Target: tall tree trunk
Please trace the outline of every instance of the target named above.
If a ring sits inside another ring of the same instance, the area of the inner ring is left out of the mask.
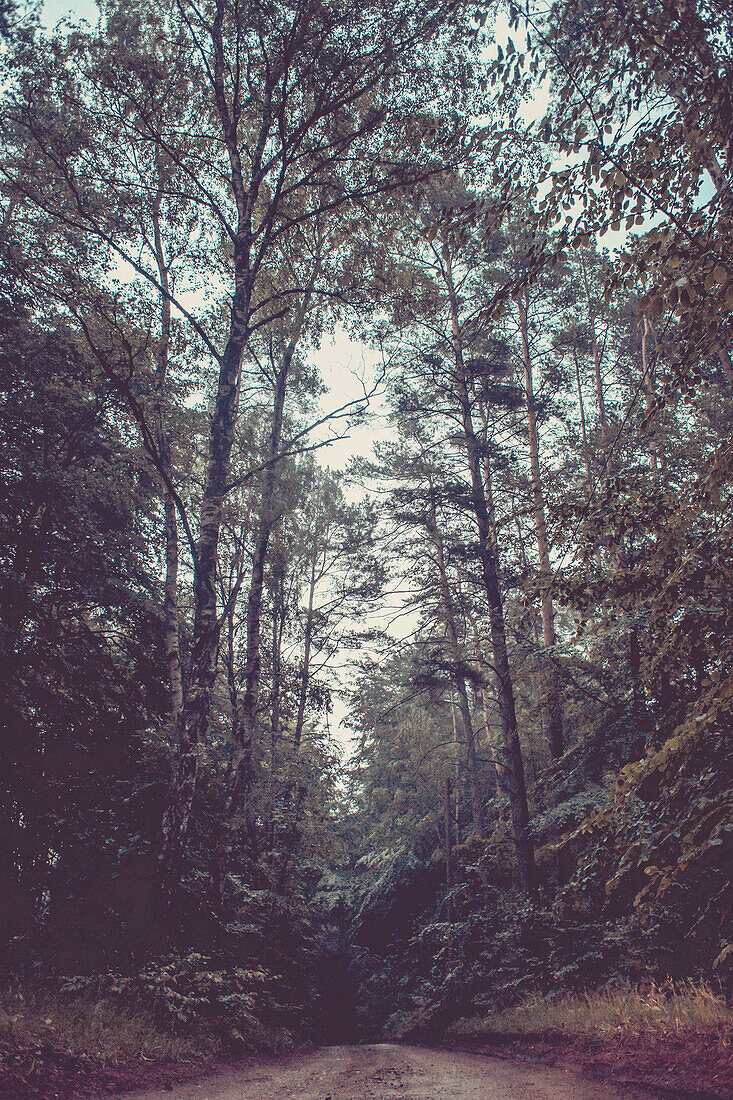
[[[582,452],[586,477],[586,484],[589,495],[589,500],[593,490],[593,483],[591,458],[587,432],[587,426],[585,412],[585,407],[582,388],[579,361],[577,355],[575,355],[575,364],[576,388],[580,415]]]
[[[285,578],[283,570],[275,579],[272,633],[272,683],[270,724],[271,730],[271,740],[274,769],[275,749],[280,733],[280,720],[282,689],[282,647],[285,625],[286,614],[285,595]]]
[[[279,758],[280,718],[282,687],[282,645],[286,615],[285,600],[284,569],[280,569],[274,579],[273,592],[271,653],[272,679],[270,710],[270,762],[265,823],[267,838],[267,851],[272,853],[275,841],[274,810],[277,798],[277,786],[279,775]]]
[[[552,759],[558,759],[563,754],[563,723],[559,684],[554,659],[556,640],[551,584],[552,580],[539,455],[539,441],[533,385],[533,374],[528,335],[527,303],[524,297],[518,301],[518,309],[524,377],[530,463],[530,472],[536,541],[542,590],[541,597],[541,614],[545,656],[542,663],[544,667],[544,688],[548,741]]]
[[[152,216],[156,262],[161,289],[161,329],[157,352],[154,385],[154,424],[161,469],[164,476],[163,491],[165,546],[164,612],[164,632],[171,704],[171,724],[174,741],[178,751],[180,734],[179,726],[184,700],[179,634],[178,579],[179,560],[178,531],[176,506],[168,486],[171,479],[171,457],[170,442],[165,422],[164,393],[168,372],[171,326],[171,304],[170,265],[166,258],[161,230],[160,219],[164,182],[160,179],[152,207]],[[162,170],[158,167],[159,178]]]
[[[200,531],[197,543],[193,585],[194,623],[188,683],[179,726],[179,754],[162,823],[163,841],[159,858],[159,869],[166,903],[170,904],[173,891],[180,878],[182,858],[195,791],[198,749],[208,729],[212,693],[215,677],[219,630],[216,594],[216,576],[219,537],[238,407],[240,367],[248,336],[247,321],[252,288],[249,279],[238,279],[230,316],[229,338],[220,360],[219,377],[210,434],[205,480],[200,513]]]
[[[592,349],[594,368],[594,375],[598,413],[598,418],[601,429],[601,439],[605,451],[609,443],[609,428],[601,369],[601,357],[596,330],[595,323],[591,312],[591,327]]]
[[[491,717],[491,709],[489,700],[488,685],[494,678],[486,658],[475,619],[471,618],[471,623],[478,662],[482,671],[482,678],[480,689],[487,741],[492,755],[496,784],[496,795],[499,800],[506,797],[507,791],[504,756],[495,733]],[[490,459],[488,453],[488,446],[490,438],[488,412],[485,404],[479,396],[477,403],[482,429],[482,468],[489,520],[490,533],[498,568],[499,562],[497,521]]]
[[[458,696],[464,734],[464,745],[473,823],[477,835],[484,839],[486,835],[485,811],[476,752],[475,735],[466,685],[465,677],[462,672],[464,660],[457,631],[455,607],[447,573],[443,540],[437,525],[434,497],[431,484],[431,507],[426,523],[427,532],[435,548],[443,608],[443,619],[445,624],[451,660],[454,670],[454,682]]]
[[[498,555],[498,537],[492,475],[488,449],[489,440],[490,436],[488,414],[485,403],[479,398],[477,402],[482,426],[482,442],[483,446],[482,463],[482,468],[489,520],[490,532],[496,554]]]
[[[210,430],[193,577],[194,622],[188,681],[179,726],[179,753],[162,822],[162,843],[159,855],[159,871],[165,907],[169,907],[182,870],[182,859],[196,787],[198,747],[207,734],[216,669],[220,625],[217,614],[216,578],[222,511],[227,489],[239,401],[239,388],[242,358],[250,335],[250,308],[256,273],[251,261],[253,239],[252,219],[261,181],[260,168],[272,123],[272,86],[265,88],[260,128],[252,149],[250,187],[245,185],[240,155],[236,120],[230,113],[226,97],[223,35],[224,3],[219,0],[211,28],[214,61],[212,80],[215,103],[231,169],[231,188],[237,211],[237,227],[233,243],[233,266],[234,286],[225,347],[219,358],[218,379]]]
[[[486,734],[486,740],[491,754],[495,777],[496,798],[501,801],[507,796],[506,770],[504,756],[492,719],[488,684],[494,680],[493,672],[486,658],[476,621],[473,617],[469,615],[469,620],[472,630],[477,661],[481,672],[480,694]]]
[[[506,756],[507,787],[509,796],[516,861],[515,882],[520,890],[530,890],[534,879],[534,855],[529,833],[529,820],[523,763],[517,725],[514,695],[507,649],[503,604],[499,583],[497,557],[491,534],[491,525],[482,476],[480,449],[473,422],[465,365],[457,296],[453,279],[450,255],[446,246],[443,253],[445,281],[450,303],[452,340],[454,356],[456,392],[460,408],[470,476],[472,504],[477,527],[483,584],[489,609],[490,634],[494,667],[498,686],[498,705],[504,751]]]
[[[247,629],[244,686],[236,735],[235,761],[232,784],[227,803],[215,836],[211,881],[213,899],[220,909],[224,907],[224,885],[237,833],[239,817],[248,818],[248,801],[252,756],[255,740],[261,673],[261,615],[265,565],[272,532],[279,517],[275,504],[278,458],[281,444],[285,401],[290,370],[296,349],[301,338],[320,264],[318,256],[302,299],[290,338],[277,373],[273,401],[273,415],[266,455],[267,466],[264,472],[260,523],[255,545],[247,606]]]
[[[448,898],[446,910],[447,921],[452,922],[453,918],[453,905],[451,895],[453,887],[453,827],[451,807],[451,785],[450,778],[446,777],[444,785],[444,821],[443,825],[444,853],[446,872],[446,893]]]
[[[606,409],[603,383],[601,369],[601,355],[598,341],[596,323],[585,264],[581,256],[581,268],[583,277],[592,350],[597,407],[598,411],[598,420],[601,430],[601,441],[605,452],[609,442],[609,427]]]
[[[586,479],[586,485],[588,496],[588,502],[592,499],[594,488],[591,459],[591,453],[587,433],[587,425],[584,400],[581,379],[579,358],[574,354],[577,396],[580,415],[582,452]],[[601,550],[595,539],[594,556],[599,573],[603,566]]]

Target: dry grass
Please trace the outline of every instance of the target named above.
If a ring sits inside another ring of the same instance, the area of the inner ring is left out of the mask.
[[[480,1039],[482,1035],[564,1033],[569,1036],[602,1037],[627,1032],[664,1036],[670,1036],[693,1030],[718,1031],[730,1043],[733,1026],[733,1011],[726,1006],[724,999],[715,993],[705,983],[663,984],[644,986],[611,987],[590,993],[532,998],[515,1007],[480,1017],[461,1020],[450,1028],[450,1037]]]
[[[638,986],[611,986],[591,993],[533,998],[513,1008],[457,1022],[449,1030],[445,1038],[495,1049],[498,1044],[518,1058],[528,1056],[553,1065],[568,1058],[594,1076],[626,1086],[637,1085],[670,1091],[675,1095],[705,1096],[718,1100],[733,1098],[733,1011],[705,983],[661,984]]]
[[[125,1006],[108,999],[96,999],[90,996],[61,997],[53,994],[6,992],[0,994],[0,1041],[18,1047],[49,1045],[72,1054],[85,1055],[109,1063],[139,1059],[157,1062],[176,1061],[215,1054],[217,1050],[214,1040],[192,1039],[173,1035],[161,1028],[150,1013]]]

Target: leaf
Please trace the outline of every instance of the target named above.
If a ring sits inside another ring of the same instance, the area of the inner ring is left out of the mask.
[[[725,961],[733,955],[733,943],[726,942],[718,955],[714,961],[713,966],[714,969],[718,969]]]

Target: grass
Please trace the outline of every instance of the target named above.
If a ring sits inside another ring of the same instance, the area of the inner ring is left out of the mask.
[[[602,1037],[622,1033],[645,1033],[650,1035],[669,1036],[695,1030],[720,1032],[720,1037],[730,1044],[733,1028],[733,1011],[727,1007],[724,1000],[705,983],[687,983],[674,985],[670,982],[643,986],[611,987],[583,994],[569,994],[531,998],[512,1008],[458,1021],[449,1029],[449,1036],[456,1039],[480,1039],[482,1035],[534,1035],[558,1032],[577,1037]]]
[[[536,997],[508,1009],[455,1022],[445,1035],[447,1039],[495,1049],[500,1044],[517,1057],[528,1055],[551,1064],[568,1057],[592,1076],[626,1086],[641,1086],[672,1091],[673,1095],[701,1096],[726,1100],[733,1096],[733,1011],[706,983],[664,983],[635,986],[610,986],[593,992]]]
[[[152,1015],[144,1010],[126,1006],[112,1000],[84,995],[64,996],[48,993],[6,991],[0,994],[0,1042],[15,1047],[49,1045],[72,1054],[82,1055],[110,1063],[139,1059],[154,1062],[176,1061],[212,1056],[219,1051],[214,1039],[190,1038],[174,1035],[159,1026]]]

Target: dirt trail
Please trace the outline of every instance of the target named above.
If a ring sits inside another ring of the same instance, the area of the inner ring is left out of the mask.
[[[618,1090],[604,1083],[589,1082],[565,1070],[523,1066],[476,1054],[382,1044],[361,1046],[333,1046],[236,1071],[230,1071],[208,1079],[175,1087],[172,1091],[150,1091],[116,1098],[120,1100],[290,1100],[629,1100],[635,1094]]]

